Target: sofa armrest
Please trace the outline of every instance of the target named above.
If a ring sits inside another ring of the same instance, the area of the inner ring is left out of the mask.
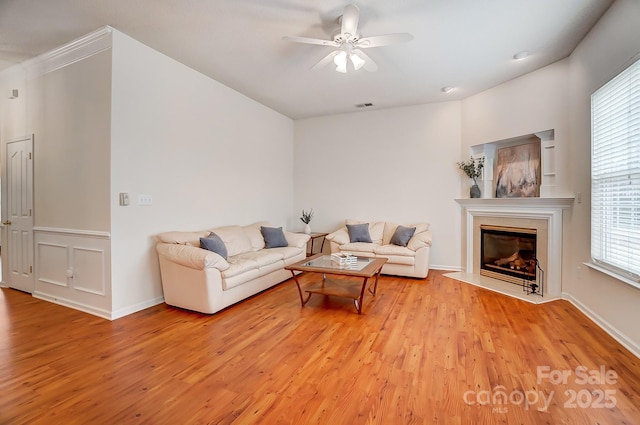
[[[305,234],[301,233],[296,233],[285,231],[284,232],[285,237],[289,246],[301,248],[305,248],[306,250],[306,245],[310,238],[310,235]]]
[[[350,239],[348,231],[346,227],[341,227],[341,228],[331,233],[324,238],[329,241],[338,245],[342,245],[348,243],[350,243]]]
[[[428,230],[413,235],[409,241],[407,245],[408,248],[414,251],[416,251],[421,248],[426,247],[430,247],[432,243],[432,237],[431,232]]]
[[[229,264],[223,257],[216,253],[201,248],[187,245],[163,243],[159,243],[156,247],[158,254],[170,261],[181,265],[187,267],[198,270],[202,270],[206,268],[217,268],[218,270],[223,271],[229,268]]]

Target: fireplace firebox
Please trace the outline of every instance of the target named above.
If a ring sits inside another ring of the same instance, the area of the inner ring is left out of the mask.
[[[486,276],[521,285],[527,293],[536,293],[542,296],[541,272],[536,255],[537,233],[536,229],[507,227],[488,225],[480,225],[480,274]]]

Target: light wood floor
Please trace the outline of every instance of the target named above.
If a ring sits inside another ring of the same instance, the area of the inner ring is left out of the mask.
[[[303,309],[291,280],[211,317],[162,305],[111,322],[49,303],[11,289],[0,290],[0,424],[419,424],[640,424],[640,361],[565,300],[535,306],[444,277],[443,272],[431,271],[427,280],[404,279],[382,276],[376,296],[367,295],[361,317],[349,301],[315,295]],[[570,372],[565,384],[545,377],[538,383],[538,368],[548,371],[553,379]],[[584,382],[581,366],[592,372],[591,382]]]

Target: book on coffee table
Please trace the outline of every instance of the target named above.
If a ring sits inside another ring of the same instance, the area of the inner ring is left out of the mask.
[[[339,264],[340,265],[353,265],[357,264],[357,261],[358,257],[350,254],[344,253],[334,253],[332,254],[331,255],[331,260]]]

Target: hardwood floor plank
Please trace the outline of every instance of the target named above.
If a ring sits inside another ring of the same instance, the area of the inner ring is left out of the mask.
[[[381,276],[377,295],[365,295],[362,315],[358,315],[351,301],[316,295],[302,308],[294,282],[288,281],[212,316],[160,305],[112,322],[50,303],[10,289],[0,289],[0,425],[9,424],[315,424],[575,424],[640,424],[640,361],[565,300],[535,306],[444,277],[441,271],[431,271],[427,280]],[[614,382],[580,382],[577,367],[597,374],[600,368],[617,374]],[[598,406],[597,396],[607,391],[617,399],[614,406]],[[565,382],[554,382],[549,373],[569,373]]]

